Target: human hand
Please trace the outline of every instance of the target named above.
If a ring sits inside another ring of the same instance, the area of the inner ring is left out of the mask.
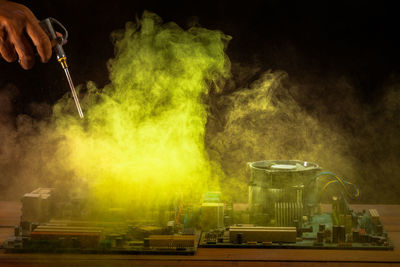
[[[36,49],[43,63],[47,62],[51,57],[52,51],[52,46],[48,36],[42,29],[39,24],[39,22],[29,8],[23,5],[5,0],[0,0],[0,54],[6,61],[11,62],[15,61],[18,55],[20,65],[25,69],[29,69],[33,67],[35,60],[34,50],[31,44],[28,40],[29,37],[36,48]]]

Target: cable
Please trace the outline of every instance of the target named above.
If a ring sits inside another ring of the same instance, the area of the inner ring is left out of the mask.
[[[356,186],[356,185],[350,182],[344,180],[333,173],[331,172],[322,172],[314,177],[314,181],[316,181],[317,178],[324,175],[327,175],[335,178],[335,180],[332,180],[328,182],[322,187],[321,191],[325,190],[330,184],[334,183],[339,182],[347,194],[349,196],[354,199],[358,197],[359,197],[360,193],[359,189]],[[353,193],[349,192],[348,188],[349,187],[345,185],[352,185],[353,187],[354,192]]]
[[[322,189],[320,190],[323,191],[324,191],[330,184],[335,183],[338,181],[336,180],[332,180],[330,181],[324,185]]]

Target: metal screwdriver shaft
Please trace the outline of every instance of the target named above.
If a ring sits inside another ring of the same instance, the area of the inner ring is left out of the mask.
[[[84,118],[83,112],[81,108],[80,104],[75,88],[70,75],[68,68],[64,68],[65,73],[67,77],[68,82],[70,86],[71,92],[77,108],[80,118]]]
[[[69,71],[66,58],[65,56],[63,57],[58,58],[58,60],[64,70],[65,74],[66,74],[67,78],[71,91],[73,98],[79,114],[80,118],[84,118],[83,112],[81,108],[79,100],[71,77]]]

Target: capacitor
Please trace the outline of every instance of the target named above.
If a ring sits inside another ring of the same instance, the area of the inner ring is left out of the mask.
[[[330,228],[326,228],[325,231],[325,242],[327,243],[331,243],[332,239],[332,230]]]
[[[318,232],[317,233],[317,242],[318,244],[322,244],[324,240],[324,232],[320,231]]]
[[[344,225],[340,225],[342,226],[339,226],[338,235],[338,242],[340,243],[344,243],[346,240],[346,230]]]
[[[359,237],[359,242],[362,243],[368,243],[370,240],[370,236],[367,234],[360,234]]]
[[[339,226],[338,225],[334,225],[332,228],[332,243],[338,243]]]
[[[359,230],[355,229],[354,229],[352,232],[353,242],[359,242],[359,233],[360,235]]]
[[[237,233],[236,238],[236,240],[238,244],[242,244],[243,242],[243,233]]]

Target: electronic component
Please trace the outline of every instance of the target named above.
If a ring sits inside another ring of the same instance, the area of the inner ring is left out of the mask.
[[[301,219],[305,211],[309,214],[311,210],[304,210],[304,208],[309,207],[313,208],[317,204],[314,196],[315,190],[305,186],[320,170],[319,166],[313,163],[291,160],[293,161],[270,161],[267,160],[249,163],[251,174],[249,184],[249,203],[250,223],[265,226],[294,226],[301,227]]]
[[[21,221],[26,222],[34,222],[38,223],[48,221],[51,215],[50,212],[51,198],[51,194],[54,189],[52,188],[38,188],[30,193],[24,194],[21,201],[22,203],[22,212]]]
[[[41,244],[48,241],[53,241],[52,246],[53,248],[57,247],[64,248],[95,248],[99,247],[102,229],[98,228],[86,227],[76,227],[44,226],[38,226],[30,233],[31,241],[30,246],[34,245]]]
[[[380,217],[378,211],[375,209],[370,209],[368,210],[371,221],[374,225],[378,225],[379,223],[379,219]]]
[[[224,227],[224,204],[222,203],[203,203],[201,206],[201,218],[200,223],[201,229],[206,230]]]
[[[239,237],[240,243],[244,243],[253,242],[257,243],[270,242],[283,242],[287,243],[296,242],[296,235],[297,237],[296,227],[257,227],[235,226],[231,226],[229,229],[229,234],[231,243],[238,243],[238,235]]]
[[[211,229],[202,233],[199,245],[201,247],[261,247],[294,248],[374,249],[379,250],[393,249],[393,245],[387,236],[379,220],[379,215],[377,211],[372,209],[365,213],[351,211],[345,197],[356,198],[359,194],[359,190],[355,185],[330,172],[320,172],[321,168],[317,164],[299,161],[266,161],[249,163],[251,173],[249,185],[249,198],[248,205],[250,225],[240,225],[232,226],[226,229]],[[334,183],[341,184],[340,191],[335,191],[336,195],[332,196],[331,212],[321,212],[319,200],[320,196],[329,185]],[[243,209],[235,211],[235,204],[228,212],[235,215],[235,224],[247,223],[243,214]],[[287,232],[283,235],[278,234],[279,228],[295,230]],[[331,178],[327,183],[321,187],[322,178]],[[354,189],[351,191],[349,185]]]
[[[123,253],[182,254],[194,254],[197,247],[276,248],[360,249],[386,250],[394,248],[381,222],[377,209],[358,212],[351,210],[346,198],[358,195],[358,189],[353,185],[354,190],[350,192],[348,186],[352,184],[329,172],[318,173],[321,167],[313,163],[297,161],[262,161],[250,164],[251,176],[249,187],[248,203],[222,203],[221,193],[217,191],[205,192],[202,203],[187,202],[183,199],[172,199],[170,203],[165,204],[139,216],[131,210],[118,207],[112,207],[94,212],[85,204],[85,198],[68,195],[65,190],[57,191],[51,188],[40,188],[22,197],[22,213],[20,225],[14,229],[14,236],[9,238],[3,245],[7,252],[48,252]],[[318,198],[319,192],[330,193],[331,211],[322,211]],[[331,183],[341,184],[338,191],[323,191]],[[321,188],[317,179],[322,177],[334,177]]]
[[[151,235],[148,239],[148,243],[149,247],[156,248],[165,248],[176,249],[191,248],[195,248],[195,242],[196,240],[194,235]]]

